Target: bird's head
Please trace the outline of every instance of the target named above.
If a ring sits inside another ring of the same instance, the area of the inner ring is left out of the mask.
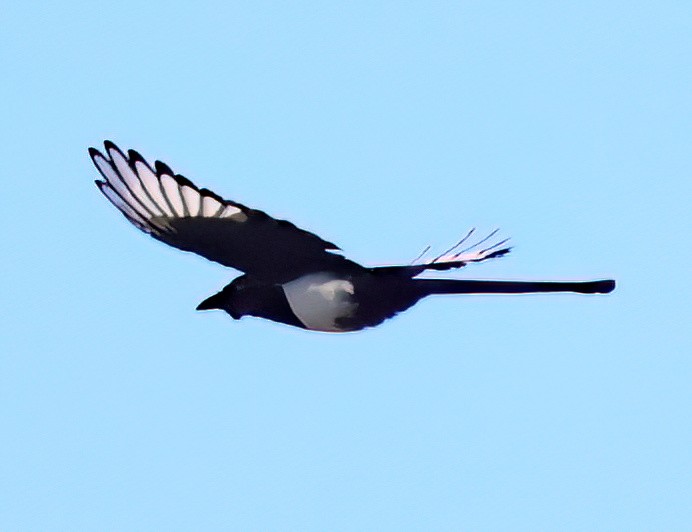
[[[197,310],[209,310],[216,309],[223,310],[229,314],[232,318],[237,320],[246,315],[255,315],[258,310],[256,307],[261,304],[262,299],[257,294],[259,287],[265,286],[246,275],[244,275],[235,279],[221,291],[211,296],[203,301],[198,305]]]

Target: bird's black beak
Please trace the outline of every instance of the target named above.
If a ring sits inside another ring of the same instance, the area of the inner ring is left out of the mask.
[[[224,298],[222,292],[213,295],[201,302],[196,308],[197,311],[204,310],[223,309]]]
[[[243,316],[237,313],[232,310],[228,294],[222,291],[209,297],[200,303],[196,308],[196,310],[213,310],[217,309],[226,311],[233,319],[238,320]]]

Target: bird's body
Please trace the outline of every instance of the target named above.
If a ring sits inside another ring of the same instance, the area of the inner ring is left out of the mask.
[[[235,319],[250,315],[306,329],[327,332],[351,332],[374,326],[410,307],[422,298],[436,294],[564,292],[608,293],[616,286],[613,280],[577,282],[487,281],[417,278],[425,270],[447,270],[501,256],[509,252],[503,241],[475,252],[495,233],[461,251],[457,251],[469,238],[473,231],[447,252],[429,262],[404,266],[365,267],[339,255],[337,246],[286,221],[274,219],[265,213],[221,198],[209,190],[199,188],[158,161],[152,169],[138,153],[130,150],[127,156],[111,143],[106,141],[106,156],[91,147],[89,154],[106,181],[97,181],[98,187],[131,223],[160,241],[245,272],[218,293],[206,299],[198,306],[199,310],[222,309]]]

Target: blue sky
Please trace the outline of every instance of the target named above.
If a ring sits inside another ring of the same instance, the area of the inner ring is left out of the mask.
[[[692,6],[687,2],[383,2],[67,3],[6,3],[0,23],[1,102],[0,171],[4,191],[0,343],[0,530],[680,530],[692,527],[692,354],[690,265]],[[236,323],[220,313],[196,313],[194,307],[237,273],[161,245],[135,230],[98,194],[86,149],[106,139],[163,161],[201,186],[294,222],[340,245],[351,258],[369,264],[408,262],[428,244],[441,251],[473,226],[513,237],[510,256],[453,274],[464,278],[555,279],[617,278],[618,290],[606,298],[565,295],[431,298],[377,329],[347,336],[310,333],[251,318]]]

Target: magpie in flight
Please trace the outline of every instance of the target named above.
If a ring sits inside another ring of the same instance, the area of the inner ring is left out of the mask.
[[[365,267],[344,257],[337,246],[284,220],[275,219],[263,212],[223,198],[208,189],[199,188],[158,160],[152,168],[137,151],[129,150],[126,154],[110,141],[106,140],[104,154],[93,148],[89,149],[90,156],[104,180],[96,180],[97,187],[133,225],[158,240],[182,250],[196,253],[208,259],[244,272],[223,289],[200,303],[197,310],[222,309],[235,319],[250,315],[310,330],[329,332],[349,332],[375,326],[412,306],[424,297],[437,294],[532,293],[544,292],[609,293],[616,287],[613,280],[554,282],[431,279],[417,277],[426,270],[443,271],[502,256],[510,251],[505,240],[489,246],[488,242],[496,232],[468,247],[473,229],[459,242],[440,256],[426,262],[399,266]]]

